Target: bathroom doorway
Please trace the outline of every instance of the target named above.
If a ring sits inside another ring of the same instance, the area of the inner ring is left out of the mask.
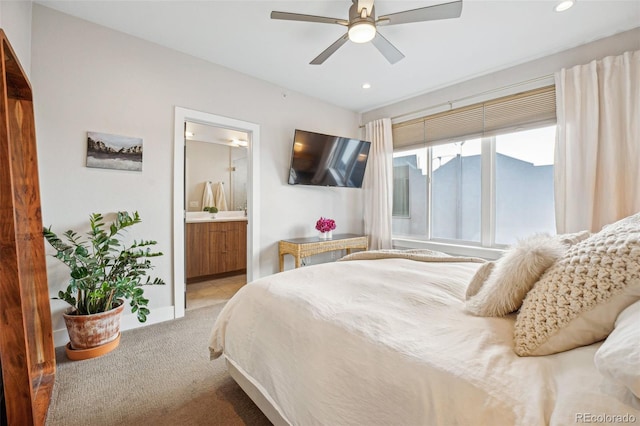
[[[191,139],[203,139],[196,134],[205,131],[235,131],[240,137],[228,137],[228,140],[218,140],[218,145],[246,145],[246,155],[243,160],[240,156],[229,155],[231,167],[246,170],[246,179],[243,185],[238,177],[232,185],[232,178],[228,179],[229,188],[233,185],[234,189],[228,188],[229,195],[225,194],[228,208],[241,208],[241,210],[227,211],[225,215],[232,215],[241,212],[243,216],[246,208],[247,234],[246,255],[246,276],[242,278],[246,283],[260,276],[259,271],[259,147],[260,129],[257,124],[242,121],[203,112],[176,107],[175,114],[174,155],[174,309],[176,318],[184,316],[186,303],[185,230],[185,220],[190,210],[194,213],[198,212],[202,206],[202,194],[189,195],[186,184],[187,152],[186,144]],[[196,126],[196,130],[188,130],[196,136],[190,136],[186,133],[189,126]],[[198,202],[199,207],[189,207],[191,202]],[[227,136],[216,136],[217,139],[227,139]],[[224,178],[219,178],[216,182],[224,182]]]
[[[185,125],[185,180],[186,232],[185,251],[186,273],[186,310],[217,304],[228,299],[246,283],[246,260],[247,190],[248,134],[243,131],[187,121]],[[235,257],[231,262],[224,261],[229,255]],[[236,230],[242,235],[230,235]],[[206,211],[214,207],[215,213]]]

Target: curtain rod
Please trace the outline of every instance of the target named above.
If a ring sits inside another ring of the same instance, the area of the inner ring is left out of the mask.
[[[463,101],[475,98],[492,93],[512,88],[526,85],[532,83],[549,79],[554,77],[554,73],[534,78],[524,81],[497,88],[449,101],[416,110],[391,117],[392,122],[393,121],[403,117],[409,116],[441,107],[449,105],[451,110],[453,108],[453,104]],[[358,127],[361,128],[365,128],[364,123]]]

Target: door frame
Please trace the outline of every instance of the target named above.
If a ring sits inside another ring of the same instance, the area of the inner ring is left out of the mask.
[[[247,198],[247,215],[248,219],[247,238],[247,282],[252,281],[260,276],[259,265],[259,225],[259,152],[260,128],[258,124],[176,106],[174,120],[174,153],[173,214],[173,255],[174,287],[174,318],[185,316],[185,294],[186,286],[185,263],[185,219],[186,215],[185,196],[185,150],[186,145],[184,131],[185,121],[242,131],[248,133]]]

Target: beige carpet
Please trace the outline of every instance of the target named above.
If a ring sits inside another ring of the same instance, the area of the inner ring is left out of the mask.
[[[120,345],[114,352],[95,359],[82,361],[68,361],[63,347],[56,349],[57,369],[56,381],[46,424],[50,426],[59,425],[234,425],[271,425],[266,418],[228,374],[223,359],[208,361],[208,339],[213,323],[223,304],[188,311],[184,318],[123,332]]]

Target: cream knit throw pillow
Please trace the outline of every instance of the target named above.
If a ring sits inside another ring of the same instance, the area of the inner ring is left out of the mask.
[[[545,273],[526,296],[516,320],[514,337],[515,351],[519,356],[545,355],[564,351],[596,342],[605,338],[613,329],[617,315],[628,306],[640,299],[640,212],[606,227],[598,233],[570,247],[564,256]]]
[[[582,241],[591,236],[591,232],[585,230],[584,231],[574,232],[576,233],[561,234],[556,236],[557,239],[566,246],[570,247]]]

